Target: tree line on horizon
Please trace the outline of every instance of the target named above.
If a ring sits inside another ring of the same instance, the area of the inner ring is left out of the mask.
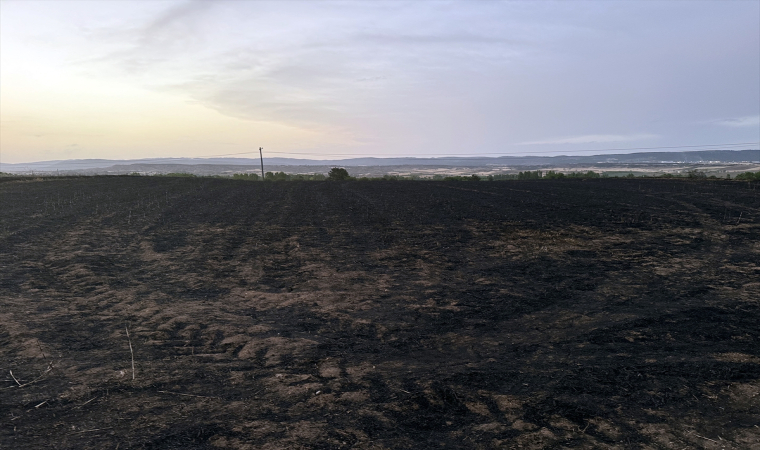
[[[399,181],[486,181],[529,180],[595,179],[600,178],[638,178],[631,172],[625,175],[610,175],[593,171],[565,173],[551,170],[545,172],[541,170],[531,171],[522,171],[516,174],[500,174],[483,176],[475,175],[443,175],[437,174],[431,177],[416,175],[391,175],[387,174],[380,177],[352,177],[345,168],[331,168],[327,175],[318,173],[312,174],[289,174],[281,171],[277,172],[265,172],[264,181]],[[731,179],[730,174],[724,178],[720,178],[713,175],[708,176],[705,172],[694,169],[682,174],[667,173],[653,176],[641,176],[647,178],[676,178],[699,179]],[[152,175],[147,175],[135,172],[126,176],[150,176],[198,178],[202,177],[217,178],[231,178],[223,175],[206,176],[180,172]],[[735,175],[734,180],[741,181],[760,181],[760,171],[756,172],[748,171]],[[254,173],[235,173],[230,177],[235,180],[262,181],[261,175]],[[13,177],[24,178],[30,176],[10,173],[0,172],[0,177]],[[48,177],[48,175],[31,175],[38,176]]]

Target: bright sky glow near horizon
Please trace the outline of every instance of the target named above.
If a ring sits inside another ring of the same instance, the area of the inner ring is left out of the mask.
[[[757,148],[760,137],[760,1],[640,1],[636,2],[404,1],[78,1],[0,0],[0,163],[89,158],[206,157],[256,151],[261,145],[270,156],[324,159],[347,157],[452,156],[543,154],[569,154],[610,149],[748,143],[735,149]]]

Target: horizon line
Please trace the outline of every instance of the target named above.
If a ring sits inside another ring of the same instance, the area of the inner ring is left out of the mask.
[[[741,151],[760,151],[760,148],[709,149],[704,147],[716,147],[750,145],[760,144],[760,142],[746,142],[742,143],[708,144],[702,145],[678,146],[646,147],[574,150],[573,153],[627,151],[630,153],[601,153],[589,155],[565,154],[546,154],[553,151],[515,152],[488,152],[475,155],[448,154],[429,156],[360,156],[338,155],[315,155],[311,158],[299,157],[277,156],[273,158],[316,161],[345,161],[357,159],[407,159],[411,160],[420,159],[468,159],[472,158],[487,159],[497,159],[503,157],[519,158],[524,157],[544,157],[548,158],[567,157],[586,157],[620,155],[636,153],[683,153],[684,151],[675,151],[659,152],[655,151],[635,152],[629,151],[636,150],[696,149],[694,150],[684,150],[691,152],[728,151],[734,152]],[[12,165],[102,160],[107,161],[175,160],[227,158],[228,159],[259,159],[257,158],[229,158],[235,156],[259,153],[255,151],[215,155],[185,156],[149,157],[131,159],[83,158],[44,160],[9,163],[0,161],[0,165]],[[308,153],[270,151],[269,154],[282,155],[297,155],[312,156]],[[320,159],[319,156],[332,156],[333,158]]]

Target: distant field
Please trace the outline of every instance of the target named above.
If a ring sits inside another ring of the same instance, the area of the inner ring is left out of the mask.
[[[565,173],[593,171],[610,177],[623,176],[632,173],[638,176],[659,176],[665,174],[685,174],[692,169],[709,175],[724,178],[748,171],[755,172],[760,171],[760,163],[612,163],[576,164],[558,163],[548,160],[540,164],[468,163],[457,165],[452,161],[435,165],[429,163],[425,164],[343,165],[338,161],[329,165],[282,165],[265,163],[265,172],[284,172],[288,174],[320,174],[325,175],[334,167],[345,167],[353,177],[381,178],[386,175],[413,176],[424,178],[431,178],[435,176],[468,176],[474,174],[481,176],[496,175],[517,175],[520,171],[551,170]],[[256,165],[195,164],[123,164],[97,168],[88,168],[76,170],[52,170],[48,167],[41,170],[19,165],[15,166],[11,172],[28,176],[125,175],[133,174],[150,175],[177,173],[185,173],[200,176],[230,176],[241,173],[260,174],[261,168],[257,160]],[[0,172],[7,166],[0,167]]]
[[[576,448],[759,448],[760,444],[760,189],[757,183],[717,180],[619,179],[482,182],[299,182],[259,183],[209,178],[91,177],[28,181],[0,180],[0,406],[0,448],[123,449],[263,449]]]

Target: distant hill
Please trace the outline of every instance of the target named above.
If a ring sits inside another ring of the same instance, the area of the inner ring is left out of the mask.
[[[488,157],[392,158],[373,158],[369,157],[334,160],[319,160],[273,157],[265,157],[265,166],[270,167],[297,166],[301,168],[311,166],[319,167],[332,166],[354,167],[369,166],[417,166],[462,167],[507,166],[513,167],[528,166],[545,166],[599,164],[652,164],[685,163],[727,163],[760,162],[760,150],[712,150],[708,151],[646,152],[622,154],[603,154],[588,156],[510,156]],[[160,171],[173,170],[181,171],[182,166],[205,166],[211,171],[221,169],[207,166],[225,166],[225,171],[234,170],[234,166],[259,166],[260,162],[258,158],[147,158],[134,160],[85,159],[77,160],[61,160],[14,164],[0,163],[0,172],[21,173],[38,172],[42,173],[59,172],[90,172],[97,169],[120,172],[130,169],[134,171],[147,171],[161,167]]]

